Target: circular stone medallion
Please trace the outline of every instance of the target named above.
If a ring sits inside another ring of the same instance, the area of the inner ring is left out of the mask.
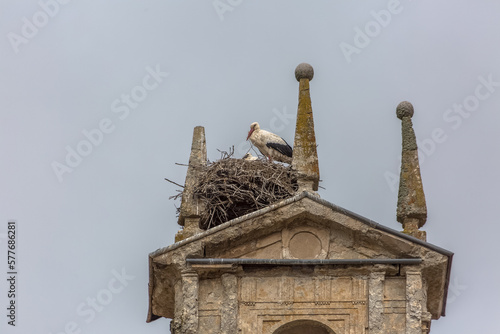
[[[319,238],[315,234],[308,232],[299,232],[293,236],[289,242],[290,255],[295,258],[302,259],[313,259],[317,257],[321,252],[321,242]]]

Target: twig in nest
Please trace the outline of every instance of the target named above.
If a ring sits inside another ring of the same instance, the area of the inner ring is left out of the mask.
[[[180,187],[184,188],[185,187],[177,183],[166,178],[165,179],[165,180]]]

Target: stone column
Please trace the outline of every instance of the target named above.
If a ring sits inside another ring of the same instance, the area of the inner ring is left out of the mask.
[[[183,305],[181,316],[181,326],[180,330],[177,334],[192,334],[198,332],[198,299],[199,281],[198,274],[193,271],[186,271],[181,274],[182,289]]]
[[[205,208],[195,195],[195,188],[201,169],[207,165],[207,159],[205,133],[204,128],[200,126],[194,127],[194,130],[188,168],[186,175],[185,184],[182,196],[180,211],[178,222],[179,225],[184,226],[184,230],[176,237],[176,242],[177,242],[201,232],[203,231],[199,228],[200,217]]]
[[[299,186],[299,192],[306,191],[312,192],[318,190],[319,176],[319,168],[314,127],[313,113],[309,89],[309,81],[314,77],[314,71],[311,65],[304,63],[300,63],[297,67],[295,71],[296,78],[299,83],[299,98],[293,151],[292,168],[298,172],[298,178],[297,182]]]
[[[368,295],[369,295],[368,306],[369,316],[368,314],[369,330],[369,334],[384,334],[383,331],[384,294],[385,272],[375,272],[370,274],[369,283],[369,288]]]
[[[418,230],[425,224],[427,217],[427,212],[425,196],[423,188],[418,157],[418,150],[416,138],[411,119],[414,113],[413,105],[405,100],[398,105],[396,112],[397,116],[402,122],[402,151],[400,180],[397,209],[397,219],[403,226],[403,233],[407,234],[425,241],[426,239],[426,232]]]
[[[221,280],[223,288],[223,301],[221,309],[221,334],[234,334],[238,332],[238,302],[237,293],[238,291],[237,278],[234,274],[226,273],[221,276]]]
[[[420,272],[407,272],[406,275],[406,329],[405,334],[422,334],[422,305],[424,301],[423,299],[422,284],[422,276]]]

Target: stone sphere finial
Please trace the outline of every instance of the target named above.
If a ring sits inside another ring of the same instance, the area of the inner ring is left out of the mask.
[[[313,67],[310,64],[306,63],[301,63],[296,67],[295,72],[295,76],[298,82],[301,79],[305,78],[309,80],[312,80],[314,73]]]
[[[412,117],[414,113],[414,109],[412,104],[411,103],[407,101],[404,101],[398,104],[396,111],[396,114],[399,119],[401,119],[404,117]]]

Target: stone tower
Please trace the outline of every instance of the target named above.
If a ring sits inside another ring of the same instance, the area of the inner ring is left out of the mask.
[[[424,334],[430,332],[431,319],[438,319],[444,314],[453,253],[425,241],[425,232],[418,230],[426,221],[426,208],[418,161],[416,142],[411,120],[413,108],[409,102],[402,102],[397,109],[397,115],[402,121],[403,142],[400,191],[398,197],[397,220],[403,224],[403,232],[391,229],[320,198],[317,194],[319,171],[309,86],[314,70],[307,64],[299,64],[295,73],[300,87],[292,166],[298,173],[299,190],[294,196],[206,230],[199,229],[200,212],[205,209],[192,194],[197,174],[206,163],[206,147],[203,127],[195,127],[179,222],[184,228],[174,244],[149,254],[149,299],[148,322],[164,317],[172,319],[171,331],[176,334],[209,333],[239,334]]]

